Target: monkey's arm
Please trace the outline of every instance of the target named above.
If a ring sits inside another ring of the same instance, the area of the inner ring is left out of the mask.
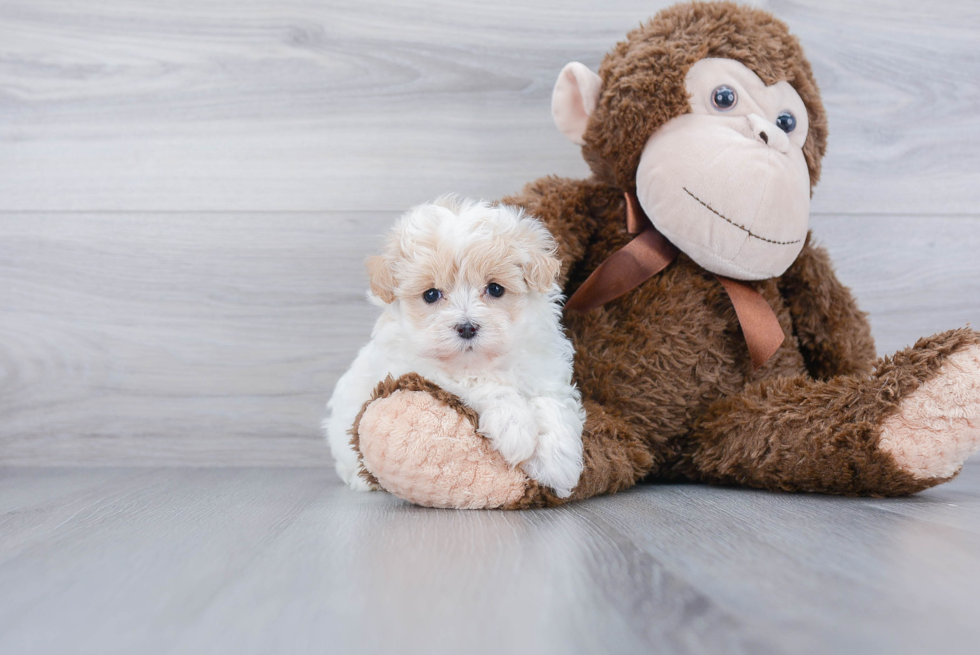
[[[838,280],[826,249],[812,244],[812,235],[808,233],[806,242],[799,256],[779,281],[781,292],[789,307],[793,319],[794,329],[810,375],[815,379],[824,380],[843,374],[866,374],[870,372],[876,353],[867,314],[859,309],[849,289]]]
[[[550,176],[530,183],[518,194],[504,198],[501,202],[521,207],[544,222],[556,240],[562,267],[559,284],[564,287],[567,281],[569,272],[575,264],[582,260],[592,239],[598,223],[611,211],[623,213],[622,194],[607,185],[590,180],[575,180]]]

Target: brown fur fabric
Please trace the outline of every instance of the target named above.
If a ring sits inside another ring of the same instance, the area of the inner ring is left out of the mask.
[[[878,361],[870,380],[862,376],[840,376],[825,382],[814,382],[802,376],[769,380],[753,385],[739,395],[716,402],[695,426],[695,441],[698,445],[692,463],[700,478],[712,482],[738,484],[769,489],[878,496],[907,495],[946,481],[951,478],[917,479],[897,467],[892,457],[878,448],[879,425],[899,410],[899,402],[936,374],[949,356],[969,345],[980,343],[980,335],[964,328],[917,341],[915,346]]]
[[[859,310],[849,290],[838,282],[828,255],[809,238],[797,260],[781,278],[753,283],[774,309],[787,337],[780,349],[762,369],[753,371],[733,309],[718,281],[683,254],[668,269],[622,297],[592,312],[566,316],[566,325],[577,347],[576,378],[586,403],[586,470],[573,499],[625,489],[645,477],[739,483],[763,488],[898,496],[930,486],[899,470],[890,457],[876,450],[879,425],[917,384],[935,374],[944,356],[976,335],[968,331],[942,334],[875,365],[875,348],[866,314]],[[740,60],[768,84],[787,79],[806,104],[812,126],[803,151],[815,185],[828,138],[825,114],[811,70],[800,45],[783,23],[763,11],[727,3],[695,3],[670,7],[627,36],[604,60],[599,72],[604,86],[586,132],[583,153],[596,176],[590,180],[541,179],[528,185],[520,195],[504,199],[542,218],[556,236],[563,262],[561,280],[570,296],[597,266],[632,237],[625,232],[623,190],[633,191],[640,152],[654,131],[673,117],[690,111],[684,80],[690,65],[707,56]]]
[[[913,348],[875,363],[875,351],[866,314],[859,310],[849,290],[836,279],[828,254],[809,237],[798,259],[781,278],[753,283],[773,308],[787,337],[782,346],[764,367],[753,371],[733,308],[718,280],[682,254],[669,268],[629,293],[590,313],[566,315],[565,323],[577,348],[575,372],[586,405],[586,470],[572,500],[622,490],[644,478],[736,483],[771,489],[871,495],[904,495],[941,482],[916,480],[898,468],[889,456],[877,451],[878,428],[903,398],[936,373],[947,355],[974,342],[977,334],[964,329],[920,341]],[[505,199],[541,217],[558,236],[566,293],[571,294],[600,262],[631,239],[623,227],[624,201],[619,190],[594,180],[580,181],[549,178],[530,184],[522,195]],[[799,466],[785,466],[797,456]]]
[[[599,70],[602,81],[602,90],[596,109],[590,118],[584,137],[583,155],[598,179],[629,192],[635,192],[635,174],[642,149],[655,131],[672,118],[690,111],[685,79],[690,66],[703,58],[725,58],[740,61],[770,85],[782,80],[788,81],[798,92],[806,107],[810,123],[808,136],[803,151],[809,169],[812,189],[819,179],[821,160],[826,148],[827,130],[826,116],[812,72],[798,39],[790,34],[785,24],[763,10],[739,6],[730,2],[694,2],[675,5],[660,12],[646,24],[632,31],[605,58]]]
[[[936,376],[950,355],[980,342],[980,335],[969,330],[950,331],[924,340],[892,357],[877,360],[867,316],[859,310],[849,290],[838,281],[827,253],[808,238],[797,260],[782,277],[752,283],[771,305],[787,338],[764,367],[754,370],[732,305],[718,280],[682,253],[667,269],[624,295],[589,313],[567,315],[564,323],[576,347],[575,375],[588,415],[584,437],[585,470],[571,500],[624,490],[644,478],[734,484],[777,490],[884,496],[909,494],[939,483],[943,479],[914,479],[878,446],[881,426],[922,383]],[[588,124],[583,152],[595,175],[586,181],[544,177],[503,202],[520,206],[543,220],[555,236],[562,261],[561,283],[569,297],[597,266],[631,239],[625,228],[624,190],[632,192],[640,153],[651,134],[669,119],[689,110],[684,78],[691,64],[707,56],[740,60],[769,84],[786,79],[796,88],[808,109],[811,124],[804,151],[813,185],[818,179],[827,133],[824,112],[809,64],[785,25],[763,11],[723,2],[683,4],[665,10],[633,32],[608,55],[599,70],[603,83],[598,106]],[[533,483],[516,508],[564,503]]]
[[[785,300],[794,319],[794,330],[810,376],[819,380],[826,380],[838,375],[864,374],[871,372],[872,360],[876,352],[866,313],[860,311],[850,297],[842,297],[837,289],[840,285],[833,274],[833,268],[828,254],[824,249],[812,246],[812,236],[808,234],[805,246],[795,262],[779,279],[777,284],[780,294]],[[833,341],[826,340],[827,336],[835,337]]]

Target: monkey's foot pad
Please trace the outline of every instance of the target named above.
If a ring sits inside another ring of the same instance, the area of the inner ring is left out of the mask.
[[[880,444],[907,471],[917,479],[949,478],[957,473],[966,459],[980,448],[980,345],[972,345],[950,356],[936,376],[925,382],[910,396],[903,400],[899,412],[883,423]]]
[[[442,508],[479,509],[512,507],[518,504],[533,485],[520,469],[511,468],[476,429],[477,418],[474,412],[460,403],[456,397],[417,376],[404,376],[397,381],[389,379],[380,385],[373,399],[366,404],[355,427],[353,443],[360,451],[363,466],[369,478],[390,493],[419,505]]]

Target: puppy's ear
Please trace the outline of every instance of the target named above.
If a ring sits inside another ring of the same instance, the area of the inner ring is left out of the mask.
[[[395,295],[396,281],[388,258],[381,256],[372,256],[367,258],[366,265],[369,276],[371,292],[384,302],[389,304],[395,300]]]
[[[543,225],[534,221],[526,231],[525,241],[529,244],[522,268],[525,281],[532,290],[541,293],[549,291],[559,275],[561,267],[561,262],[557,256],[557,246],[552,236]]]
[[[561,264],[560,260],[551,253],[533,253],[530,262],[524,266],[524,274],[525,280],[534,291],[543,293],[548,291],[556,280],[560,272]]]

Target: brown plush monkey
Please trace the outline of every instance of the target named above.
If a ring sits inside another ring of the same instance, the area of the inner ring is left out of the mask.
[[[723,2],[678,4],[632,32],[606,56],[597,75],[577,62],[564,67],[554,90],[553,112],[560,131],[580,145],[594,175],[586,181],[544,177],[504,202],[520,205],[546,222],[559,244],[564,288],[571,297],[564,321],[577,349],[575,372],[587,412],[584,472],[571,499],[560,499],[505,463],[476,432],[477,416],[453,397],[415,375],[382,384],[362,410],[353,432],[369,481],[419,504],[447,507],[528,507],[550,505],[626,489],[644,478],[747,485],[764,489],[881,496],[910,494],[951,479],[980,444],[980,334],[964,328],[922,339],[912,347],[877,361],[867,318],[836,278],[826,251],[812,244],[807,228],[811,189],[818,179],[827,136],[826,118],[810,66],[784,24],[763,11]]]

